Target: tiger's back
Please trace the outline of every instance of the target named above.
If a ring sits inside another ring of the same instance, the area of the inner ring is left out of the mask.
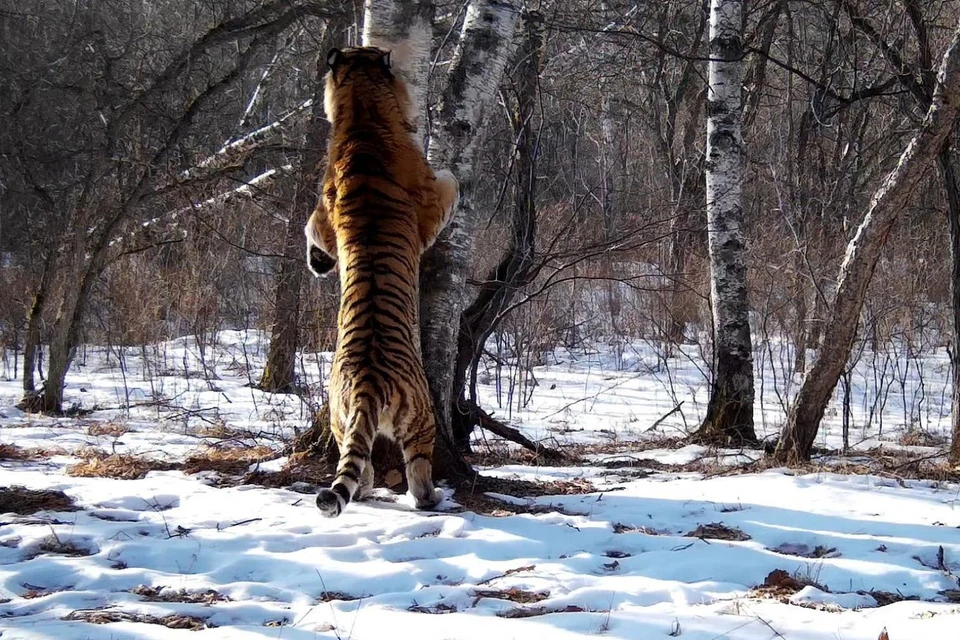
[[[341,451],[334,484],[318,493],[317,504],[323,514],[335,518],[359,491],[362,498],[372,489],[373,471],[369,455],[377,432],[396,440],[403,450],[409,487],[419,508],[433,508],[443,495],[433,486],[431,464],[435,432],[435,422],[426,378],[419,355],[417,328],[419,257],[449,218],[456,203],[457,183],[448,173],[435,176],[410,132],[409,101],[404,85],[390,73],[388,54],[370,47],[331,52],[325,106],[333,127],[323,198],[307,226],[308,260],[315,273],[334,261],[339,265],[341,295],[337,346],[330,381],[331,426]]]

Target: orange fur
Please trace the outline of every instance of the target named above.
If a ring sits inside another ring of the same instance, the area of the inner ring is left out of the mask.
[[[419,508],[432,508],[442,496],[433,486],[431,462],[435,435],[435,421],[426,377],[420,360],[417,333],[419,262],[421,254],[433,243],[456,207],[460,187],[447,170],[435,175],[417,144],[411,124],[412,107],[405,84],[390,71],[388,53],[372,47],[330,52],[331,70],[326,79],[325,108],[332,130],[322,196],[306,228],[308,262],[316,274],[338,267],[341,287],[338,340],[330,381],[331,427],[340,448],[340,460],[334,485],[318,494],[317,502],[323,514],[335,518],[358,491],[362,498],[372,487],[371,449],[375,435],[379,432],[398,441],[404,453],[408,484]]]

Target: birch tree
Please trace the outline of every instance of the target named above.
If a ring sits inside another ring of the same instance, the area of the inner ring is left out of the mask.
[[[473,0],[467,6],[458,42],[442,92],[435,127],[431,132],[428,158],[433,168],[448,168],[459,180],[461,196],[458,210],[431,250],[421,260],[420,287],[421,297],[420,310],[422,355],[438,420],[437,469],[450,478],[469,476],[473,471],[454,449],[451,418],[453,376],[458,344],[457,336],[476,221],[471,199],[474,151],[486,114],[493,105],[510,50],[519,12],[513,5],[497,0]],[[430,63],[430,27],[433,15],[433,2],[419,0],[366,0],[363,44],[392,50],[392,63],[410,84],[412,97],[420,106],[418,113],[423,113],[426,78]]]
[[[727,444],[756,443],[753,421],[754,384],[752,351],[746,281],[746,266],[743,231],[744,219],[742,203],[743,163],[741,83],[743,63],[742,0],[713,0],[711,4],[706,176],[708,242],[711,272],[711,297],[714,341],[713,380],[706,416],[696,436],[703,441]]]
[[[777,456],[790,461],[809,459],[822,418],[852,349],[869,283],[882,251],[900,215],[916,195],[924,180],[928,169],[938,160],[956,123],[960,105],[960,24],[943,55],[930,105],[922,124],[900,157],[896,167],[887,174],[874,194],[866,214],[849,244],[838,277],[835,299],[825,323],[819,352],[808,370],[783,429],[777,449]]]
[[[495,0],[474,0],[468,6],[437,116],[437,126],[432,133],[429,159],[433,167],[448,167],[460,182],[461,196],[458,211],[432,249],[425,255],[421,265],[421,338],[425,367],[445,444],[451,449],[451,459],[455,461],[452,411],[455,398],[453,385],[461,316],[465,307],[466,284],[477,221],[472,195],[474,176],[473,160],[477,141],[487,113],[494,105],[498,86],[511,53],[519,12],[513,5]]]

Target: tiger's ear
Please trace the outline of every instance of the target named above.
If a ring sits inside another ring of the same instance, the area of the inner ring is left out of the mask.
[[[331,69],[335,69],[342,61],[342,53],[340,49],[336,48],[332,48],[327,55],[327,64]]]
[[[389,50],[382,53],[380,60],[381,63],[385,68],[390,69],[391,67],[391,53]]]

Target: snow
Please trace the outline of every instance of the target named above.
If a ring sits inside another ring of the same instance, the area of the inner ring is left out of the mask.
[[[138,480],[69,476],[65,469],[90,449],[178,461],[212,443],[275,448],[307,423],[311,408],[297,397],[265,394],[248,386],[262,368],[264,337],[252,332],[223,332],[202,352],[193,338],[123,351],[122,371],[117,350],[85,349],[68,379],[67,402],[100,409],[84,417],[56,419],[25,414],[12,408],[20,395],[17,380],[0,381],[0,442],[54,453],[40,460],[0,460],[0,485],[65,491],[78,510],[0,515],[0,636],[14,639],[183,638],[379,639],[384,636],[471,639],[543,637],[562,640],[597,635],[626,639],[875,640],[885,626],[892,640],[957,637],[960,607],[948,594],[960,588],[960,486],[954,483],[829,472],[805,473],[784,469],[708,478],[695,471],[655,470],[645,464],[684,465],[701,460],[732,466],[758,454],[665,446],[631,453],[629,443],[653,435],[678,435],[702,413],[707,384],[692,350],[657,368],[662,359],[641,343],[617,358],[607,349],[590,354],[557,351],[538,368],[531,402],[509,413],[528,435],[557,443],[618,445],[618,451],[588,454],[586,466],[534,467],[514,464],[483,468],[484,475],[538,481],[590,481],[596,490],[586,494],[531,497],[490,494],[517,513],[500,517],[467,511],[451,488],[437,512],[416,512],[407,501],[354,503],[335,521],[321,518],[310,491],[217,483],[215,472],[152,471]],[[932,407],[915,405],[916,386],[883,405],[884,432],[877,413],[868,425],[870,358],[854,374],[854,425],[860,448],[890,443],[912,414],[926,431],[941,432],[949,420]],[[943,354],[935,353],[910,368],[930,399],[946,384]],[[765,377],[763,409],[757,408],[761,433],[774,433],[783,410]],[[302,359],[303,379],[319,394],[330,354],[307,354]],[[780,569],[801,585],[779,599],[753,590]],[[201,631],[174,629],[156,623],[171,615],[192,617],[207,626]],[[496,379],[480,388],[484,406],[497,407]],[[838,415],[827,420],[823,443],[838,443]],[[652,435],[643,433],[681,400],[684,412],[664,420]],[[119,620],[100,625],[82,621],[92,611]],[[287,459],[279,457],[258,467],[277,471]],[[625,469],[604,467],[618,460],[638,465]],[[67,544],[77,555],[58,554]]]

